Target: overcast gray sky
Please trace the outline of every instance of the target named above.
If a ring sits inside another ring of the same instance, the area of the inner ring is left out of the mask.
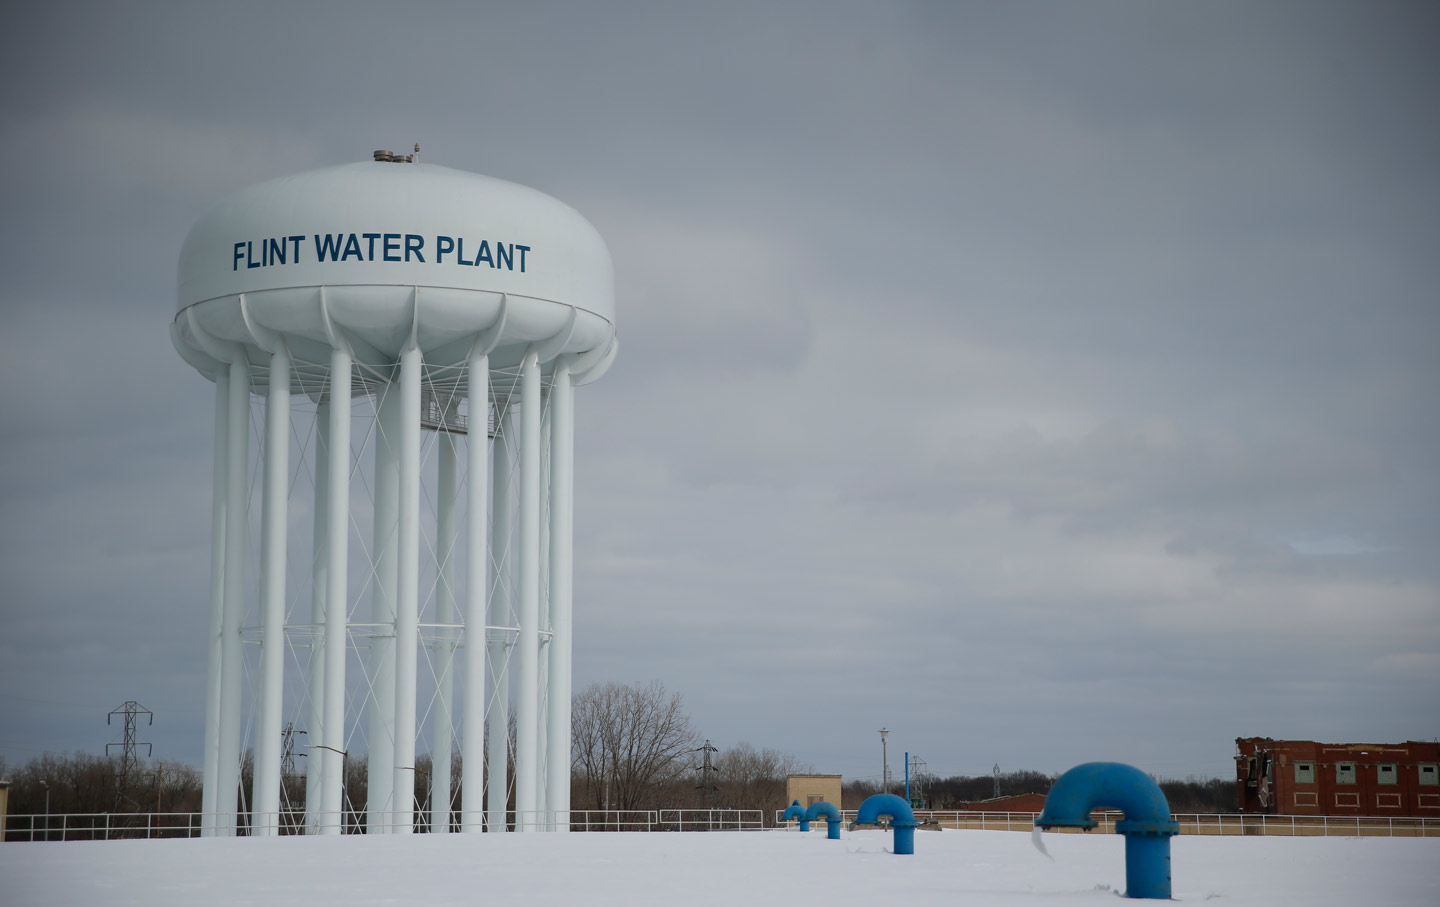
[[[176,356],[168,339],[180,242],[206,207],[249,183],[421,142],[424,160],[528,184],[572,204],[599,228],[615,258],[621,358],[577,399],[576,682],[660,680],[685,696],[696,727],[722,748],[742,740],[791,752],[821,771],[879,777],[879,727],[889,726],[893,766],[908,749],[941,775],[1024,768],[1054,772],[1093,758],[1127,761],[1164,776],[1228,775],[1236,735],[1350,741],[1434,739],[1440,727],[1440,12],[1416,3],[103,3],[0,6],[0,135],[7,160],[0,181],[0,754],[12,767],[44,751],[101,750],[120,736],[105,714],[128,698],[153,709],[156,758],[201,761],[213,387]]]

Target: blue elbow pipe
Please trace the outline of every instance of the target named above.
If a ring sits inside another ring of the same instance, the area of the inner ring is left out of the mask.
[[[1134,767],[1118,763],[1097,762],[1079,765],[1064,773],[1056,782],[1047,796],[1042,812],[1035,824],[1041,828],[1076,827],[1088,830],[1098,824],[1090,818],[1091,811],[1098,808],[1119,810],[1126,818],[1117,824],[1116,831],[1126,837],[1126,896],[1132,898],[1169,899],[1171,895],[1170,838],[1178,833],[1178,824],[1171,820],[1168,802],[1158,785],[1147,775]]]
[[[824,816],[827,822],[827,839],[836,840],[840,839],[840,832],[841,816],[839,811],[834,805],[824,801],[817,801],[810,806],[806,813],[806,820],[813,821]]]
[[[890,826],[894,829],[894,854],[914,854],[914,835],[917,824],[911,806],[901,798],[893,794],[876,794],[866,799],[859,808],[855,822],[863,824],[876,824],[882,816],[890,816]]]
[[[807,817],[806,810],[800,806],[798,800],[793,800],[791,806],[787,807],[783,815],[783,820],[787,822],[792,818],[798,820],[800,831],[805,832],[809,832],[809,820]]]

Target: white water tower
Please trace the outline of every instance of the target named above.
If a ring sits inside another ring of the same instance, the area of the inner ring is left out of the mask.
[[[274,834],[302,813],[307,833],[341,833],[347,809],[343,789],[346,757],[368,755],[368,832],[413,831],[417,796],[431,804],[432,831],[566,828],[569,805],[573,444],[573,389],[600,377],[616,354],[612,259],[596,230],[574,210],[547,195],[516,184],[377,152],[375,160],[302,173],[252,186],[221,202],[193,227],[180,254],[178,311],[170,330],[180,356],[216,384],[215,470],[203,812],[206,834],[233,834],[243,824],[238,796],[247,795],[253,834]],[[306,791],[303,805],[289,802],[281,765],[286,721],[305,731]],[[258,450],[258,520],[252,520],[252,402]],[[241,792],[241,759],[246,748],[254,749],[254,787]],[[452,757],[457,737],[463,762],[460,797],[453,796]],[[507,777],[507,721],[514,712],[514,778]],[[417,783],[417,745],[432,752],[432,770]],[[247,565],[247,546],[260,550],[258,571]]]

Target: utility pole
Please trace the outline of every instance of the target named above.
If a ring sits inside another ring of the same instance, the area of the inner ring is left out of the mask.
[[[882,792],[888,793],[890,775],[888,767],[888,754],[887,747],[888,729],[883,727],[879,731],[882,742]]]
[[[124,737],[122,743],[111,743],[106,745],[106,754],[108,758],[112,747],[121,747],[121,758],[116,795],[117,805],[128,790],[129,774],[138,765],[137,747],[142,745],[147,747],[146,758],[150,756],[152,751],[150,743],[136,743],[136,719],[139,714],[147,715],[147,724],[153,725],[153,713],[133,700],[128,700],[107,715],[107,726],[116,714],[124,715]]]

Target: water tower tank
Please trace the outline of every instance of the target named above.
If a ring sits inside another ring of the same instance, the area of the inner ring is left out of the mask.
[[[256,337],[267,331],[285,335],[295,360],[327,362],[336,327],[347,333],[365,354],[379,353],[393,362],[412,337],[430,366],[463,365],[474,334],[494,325],[504,303],[504,329],[490,355],[492,368],[516,367],[528,344],[563,340],[559,352],[583,352],[607,345],[614,334],[613,270],[608,250],[593,226],[569,206],[528,186],[429,164],[364,162],[327,168],[272,180],[240,191],[216,206],[193,227],[182,248],[179,272],[179,306],[186,328],[193,321],[213,339],[246,344],[258,360],[266,354]],[[188,336],[192,350],[205,351]]]
[[[415,824],[416,741],[427,739],[434,756],[432,830],[503,830],[506,825],[506,730],[514,681],[516,827],[564,828],[568,821],[573,420],[572,389],[603,374],[616,353],[613,270],[608,250],[593,226],[566,204],[525,186],[378,152],[375,161],[336,166],[272,180],[232,194],[200,219],[182,245],[173,342],[184,359],[216,383],[216,443],[204,805],[208,834],[236,831],[244,714],[253,718],[255,763],[251,827],[259,834],[278,833],[286,819],[280,801],[286,718],[305,724],[308,750],[305,829],[320,834],[343,830],[343,760],[365,739],[369,761],[368,831],[411,831]],[[264,407],[259,576],[247,586],[249,422],[252,398]],[[465,771],[460,804],[450,801],[449,759],[457,728]],[[246,638],[259,643],[248,712],[244,692]],[[417,675],[429,665],[420,713],[435,716],[427,735],[417,716]],[[291,450],[297,419],[307,421],[315,441]],[[313,476],[313,501],[294,502],[300,474]],[[348,652],[357,650],[364,682],[346,677]],[[290,531],[294,513],[310,514],[305,533]],[[433,526],[421,527],[422,499],[432,502]]]

